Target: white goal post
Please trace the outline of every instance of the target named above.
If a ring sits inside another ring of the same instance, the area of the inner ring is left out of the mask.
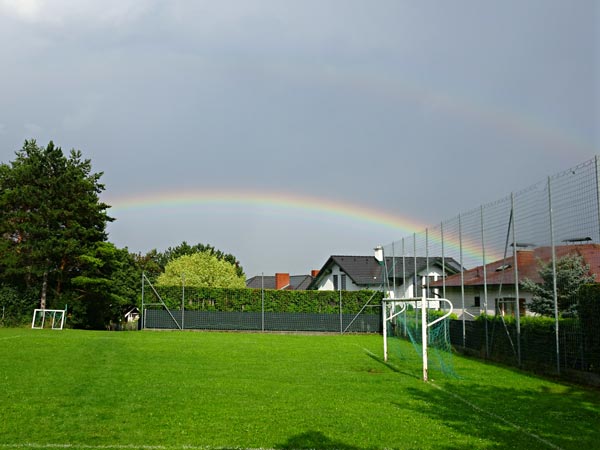
[[[391,323],[393,319],[405,312],[408,304],[412,304],[413,308],[421,310],[421,322],[423,325],[421,329],[423,368],[423,380],[428,382],[428,328],[443,320],[451,315],[453,311],[453,305],[450,300],[442,298],[427,298],[424,292],[422,298],[384,298],[382,307],[383,317],[383,342],[384,360],[388,361],[388,345],[387,338],[388,322]],[[436,306],[443,302],[449,305],[449,310],[442,316],[437,318],[431,322],[427,322],[427,312],[430,302],[435,302]],[[399,306],[401,310],[395,311],[395,306]]]
[[[42,329],[46,327],[54,329],[62,330],[64,325],[67,309],[66,311],[66,307],[64,310],[46,309],[35,309],[33,314],[32,323],[32,329]]]

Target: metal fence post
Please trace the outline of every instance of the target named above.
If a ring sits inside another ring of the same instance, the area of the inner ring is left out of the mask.
[[[429,274],[430,270],[429,263],[429,239],[428,228],[426,228],[425,231],[425,242],[426,264],[426,281],[425,285],[426,289],[426,297],[429,297],[430,295],[429,291],[430,287],[429,282]]]
[[[265,330],[265,319],[264,298],[264,273],[265,272],[261,273],[261,327],[263,333]]]
[[[142,274],[142,289],[141,310],[141,318],[140,316],[141,324],[141,329],[145,329],[145,322],[146,316],[144,308],[145,308],[144,303],[144,296],[145,280],[145,276],[143,271]]]
[[[517,245],[515,230],[515,225],[516,219],[514,199],[514,193],[511,193],[511,207],[513,214],[513,219],[511,224],[513,241],[512,243],[513,249],[514,275],[515,303],[515,316],[517,340],[517,358],[519,368],[522,364],[521,353],[520,307],[519,290],[519,281]]]
[[[462,333],[463,347],[466,347],[466,325],[465,302],[464,275],[463,256],[462,228],[461,215],[459,213],[458,217],[459,233],[459,241],[460,263],[461,285],[461,297],[462,319]]]
[[[405,298],[407,297],[407,293],[406,274],[406,268],[405,247],[405,240],[406,239],[402,238],[402,277],[403,289],[403,293],[402,297]]]
[[[402,238],[402,273],[403,293],[402,297],[405,298],[407,297],[406,270],[406,266],[405,247],[405,238]],[[403,314],[404,323],[403,330],[403,334],[405,338],[407,335],[407,311],[405,310]]]
[[[413,233],[413,296],[415,299],[418,295],[417,288],[418,281],[417,268],[416,243],[416,233]],[[418,324],[418,309],[415,302],[415,317]]]
[[[339,310],[340,330],[340,334],[343,334],[343,317],[342,298],[342,292],[341,287],[340,285],[339,296]]]
[[[443,222],[441,222],[440,225],[441,246],[442,268],[442,296],[445,300],[446,296],[446,277],[445,258],[444,233]]]
[[[396,270],[395,266],[396,262],[395,247],[394,242],[392,242],[392,267],[393,287],[393,292],[392,297],[396,297]]]
[[[486,256],[485,241],[484,211],[484,209],[482,204],[480,209],[481,229],[482,256],[483,271],[484,285],[484,303],[485,325],[485,344],[486,358],[489,358],[489,349],[488,322],[487,318],[488,312],[488,301],[487,278]]]
[[[553,299],[554,307],[555,329],[556,362],[557,366],[557,374],[560,375],[560,350],[559,327],[558,301],[557,282],[556,260],[555,241],[554,233],[553,212],[551,185],[551,177],[548,177],[547,183],[548,193],[549,220],[551,243],[552,261],[553,283]]]
[[[600,237],[600,160],[597,154],[594,158],[594,165],[596,177],[596,207],[598,215],[598,234]]]
[[[182,328],[181,326],[182,332],[185,328],[185,275],[186,274],[182,273],[182,299],[181,308],[182,314],[181,318]]]

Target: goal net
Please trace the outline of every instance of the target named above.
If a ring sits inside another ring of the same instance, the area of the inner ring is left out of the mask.
[[[452,303],[446,298],[420,298],[384,299],[384,331],[383,335],[384,341],[384,360],[388,360],[389,338],[395,338],[409,340],[422,361],[423,373],[423,379],[427,382],[429,367],[431,366],[446,375],[454,376],[452,357],[452,351],[449,333],[448,318],[453,311]],[[442,311],[440,307],[447,307]]]
[[[45,328],[62,330],[64,325],[66,314],[66,310],[44,309],[35,309],[33,314],[32,323],[32,329],[43,329]]]

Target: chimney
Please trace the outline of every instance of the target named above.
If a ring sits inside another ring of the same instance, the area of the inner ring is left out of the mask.
[[[319,272],[319,270],[312,270],[311,272],[311,276],[314,278],[316,278],[318,276]]]
[[[519,267],[523,267],[530,266],[535,263],[535,258],[534,251],[532,250],[518,250],[517,253],[517,263]]]
[[[383,248],[382,246],[378,246],[374,248],[374,256],[378,263],[378,264],[383,265]]]
[[[290,285],[290,277],[289,273],[276,273],[275,276],[275,289],[278,290],[284,289]]]

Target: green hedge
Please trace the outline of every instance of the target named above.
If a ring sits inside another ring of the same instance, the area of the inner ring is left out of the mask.
[[[600,373],[600,285],[597,284],[583,286],[578,292],[578,312],[581,324],[585,352],[588,356],[588,361],[590,366],[590,370],[595,372]]]
[[[210,288],[186,288],[184,294],[181,287],[157,287],[156,290],[169,308],[180,309],[182,302],[182,296],[185,295],[184,303],[186,310],[221,311],[232,311],[261,312],[263,300],[262,295],[264,291],[264,311],[270,312],[339,313],[340,293],[342,301],[342,309],[344,313],[358,313],[365,304],[371,299],[369,305],[374,305],[365,309],[365,313],[379,314],[383,293],[365,290],[359,291],[299,291],[250,289],[246,288],[236,289]],[[150,303],[157,302],[151,290],[146,289],[144,303]]]
[[[480,316],[475,321],[466,321],[466,348],[485,358],[486,330],[486,321],[487,325],[489,355],[490,359],[507,364],[518,365],[518,360],[515,354],[520,343],[522,367],[554,373],[556,369],[556,339],[555,322],[553,318],[541,317],[521,317],[520,342],[517,341],[516,320],[512,317],[488,316]],[[572,318],[560,318],[559,324],[560,364],[561,368],[598,372],[598,365],[593,364],[592,359],[599,353],[589,346],[584,344],[589,338],[582,321]],[[458,347],[462,347],[462,320],[451,322],[452,344]],[[595,328],[596,337],[600,328]]]

